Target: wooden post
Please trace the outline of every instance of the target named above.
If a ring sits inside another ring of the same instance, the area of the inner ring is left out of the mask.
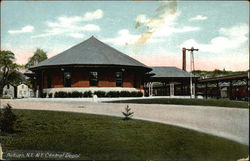
[[[206,81],[205,86],[205,97],[207,100],[208,96],[207,92],[208,88],[208,83]]]
[[[230,82],[229,91],[229,98],[231,101],[232,97],[232,80],[228,81]]]
[[[221,98],[220,97],[220,92],[219,81],[216,82],[217,86],[217,99]]]

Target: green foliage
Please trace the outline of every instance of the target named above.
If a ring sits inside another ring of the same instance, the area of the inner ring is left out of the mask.
[[[4,96],[0,97],[0,99],[10,99],[12,97],[8,96]]]
[[[56,98],[67,98],[68,97],[68,93],[67,92],[59,91],[60,92],[56,92],[54,96]]]
[[[116,97],[120,97],[120,92],[118,91],[110,91],[108,92],[107,92],[106,96],[109,97],[115,98]]]
[[[223,161],[236,160],[248,156],[249,152],[249,147],[223,138],[209,135],[192,130],[153,122],[139,120],[125,121],[118,117],[112,117],[90,114],[63,112],[47,111],[31,110],[14,110],[15,114],[21,119],[20,132],[13,135],[8,135],[0,138],[4,151],[19,150],[33,150],[53,152],[73,152],[80,155],[80,160],[172,160],[176,161],[184,160],[203,161],[207,160],[214,161]],[[14,160],[14,158],[10,158],[5,157],[6,160]],[[32,160],[39,158],[22,158]],[[42,161],[47,158],[41,158]]]
[[[131,95],[129,91],[121,91],[120,93],[120,97],[131,97]]]
[[[0,109],[0,127],[1,133],[10,133],[14,132],[16,127],[17,127],[18,123],[19,123],[18,120],[17,116],[12,112],[12,108],[11,105],[7,104],[3,109]]]
[[[54,93],[49,93],[48,96],[50,98],[52,98],[53,94]]]
[[[29,58],[29,60],[27,64],[26,63],[25,67],[28,68],[37,64],[42,61],[47,59],[48,57],[47,58],[47,53],[42,49],[38,48],[35,52],[33,56]]]
[[[20,80],[20,73],[16,70],[18,70],[18,65],[14,63],[15,58],[14,53],[10,52],[12,51],[0,50],[0,96],[2,96],[2,92],[3,88],[5,85],[10,83],[15,84],[17,81],[19,84]]]
[[[73,91],[71,95],[72,98],[79,98],[83,96],[83,93],[82,92],[74,91]]]
[[[103,91],[96,91],[93,93],[90,91],[85,91],[84,93],[76,91],[71,92],[67,92],[59,91],[60,92],[56,92],[54,96],[56,98],[75,98],[88,97],[92,97],[94,93],[98,97],[110,97],[114,98],[121,97],[142,97],[143,95],[143,93],[142,92],[138,92],[134,91],[135,92],[121,91],[122,92],[116,91],[111,91],[107,92]],[[51,97],[49,93],[49,98],[53,97],[51,93]]]
[[[124,115],[123,121],[124,120],[128,120],[132,119],[132,117],[134,113],[135,112],[132,112],[130,107],[129,106],[128,104],[125,108],[125,111],[121,113]]]
[[[83,93],[83,97],[92,97],[92,95],[93,95],[91,91],[87,91]]]
[[[106,97],[106,92],[102,91],[95,91],[94,94],[98,96],[96,97]]]

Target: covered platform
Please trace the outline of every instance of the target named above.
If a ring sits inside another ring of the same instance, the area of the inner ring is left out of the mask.
[[[227,98],[233,100],[242,100],[246,101],[248,100],[249,92],[249,77],[247,73],[246,74],[242,74],[225,76],[209,78],[201,79],[197,81],[196,89],[197,93],[197,95],[201,95],[206,98],[218,98],[216,99],[223,98]]]
[[[195,91],[195,82],[197,81],[198,77],[197,77],[191,73],[188,72],[183,70],[176,67],[169,67],[164,66],[160,67],[152,67],[152,71],[147,74],[151,76],[146,79],[146,81],[144,86],[145,88],[145,95],[148,96],[190,96],[192,92],[194,95]],[[192,87],[193,91],[190,90],[191,85],[192,83]]]

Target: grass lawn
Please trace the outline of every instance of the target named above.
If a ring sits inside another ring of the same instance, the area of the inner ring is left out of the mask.
[[[21,123],[19,132],[5,136],[1,136],[1,143],[3,147],[3,151],[10,150],[32,150],[56,152],[68,152],[80,154],[80,159],[84,159],[124,160],[128,159],[133,160],[197,160],[201,161],[204,160],[223,161],[235,160],[248,156],[248,146],[243,145],[221,138],[178,127],[145,121],[137,120],[123,121],[121,118],[87,114],[45,111],[21,110],[13,110],[20,117]]]
[[[203,99],[179,99],[161,98],[154,98],[150,99],[141,99],[129,100],[113,101],[111,102],[122,103],[133,103],[150,104],[170,104],[187,105],[195,105],[210,106],[214,106],[229,107],[244,108],[248,108],[248,103],[246,102],[235,101],[227,100],[223,100],[207,99],[209,100]]]

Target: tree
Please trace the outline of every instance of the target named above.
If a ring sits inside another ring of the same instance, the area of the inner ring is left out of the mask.
[[[36,65],[40,62],[47,59],[48,57],[47,58],[47,53],[43,50],[39,48],[35,51],[35,52],[33,56],[29,58],[29,60],[27,64],[26,63],[25,67],[28,68],[32,66]]]
[[[2,95],[3,91],[3,87],[7,84],[9,83],[16,78],[17,74],[18,65],[15,63],[14,62],[15,56],[13,55],[15,54],[10,51],[0,50],[0,98]]]
[[[125,108],[125,112],[122,112],[122,113],[124,116],[123,120],[130,120],[132,117],[134,113],[135,112],[131,112],[131,108],[129,108],[128,104]]]
[[[17,127],[20,122],[18,120],[17,116],[13,113],[11,105],[7,104],[3,109],[0,109],[0,131],[4,133],[9,133],[14,132],[16,127]]]

